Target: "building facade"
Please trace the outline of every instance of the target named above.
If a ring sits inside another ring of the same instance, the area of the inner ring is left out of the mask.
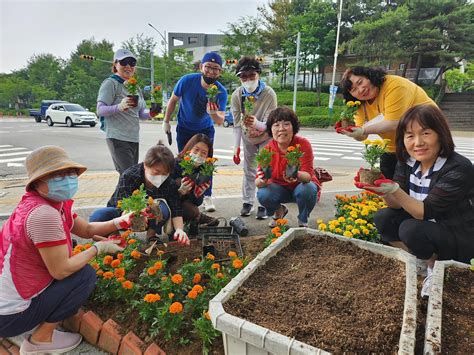
[[[170,52],[175,49],[182,49],[186,50],[188,54],[192,55],[194,62],[200,61],[206,52],[219,52],[222,48],[222,42],[225,34],[187,33],[170,32],[168,34],[168,49]]]

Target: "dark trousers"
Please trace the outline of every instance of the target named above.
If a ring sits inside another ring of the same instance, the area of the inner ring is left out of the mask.
[[[19,335],[32,329],[43,322],[53,323],[62,321],[75,314],[78,310],[85,302],[94,289],[96,281],[96,275],[95,271],[90,265],[86,265],[81,269],[73,274],[62,280],[55,280],[42,292],[37,296],[31,300],[30,306],[22,312],[9,315],[0,315],[0,337],[10,337]]]
[[[383,175],[388,179],[393,179],[394,174],[397,161],[396,154],[394,153],[383,153],[380,159],[380,168]]]
[[[176,128],[176,138],[178,147],[178,151],[181,152],[188,141],[196,134],[202,133],[209,137],[213,145],[215,132],[214,125],[208,128],[203,130],[195,131],[184,128],[178,124]],[[212,176],[210,182],[211,183],[210,187],[204,192],[204,196],[212,196]]]
[[[438,260],[447,260],[456,258],[456,247],[455,236],[450,230],[439,224],[434,222],[415,219],[403,209],[398,209],[386,208],[378,211],[375,216],[375,223],[383,242],[387,244],[394,241],[402,241],[408,248],[413,255],[420,259],[428,259],[435,253]]]
[[[129,142],[115,139],[111,138],[107,138],[106,142],[112,157],[113,162],[116,170],[120,175],[128,168],[133,165],[138,164],[139,154],[139,143],[133,142]]]

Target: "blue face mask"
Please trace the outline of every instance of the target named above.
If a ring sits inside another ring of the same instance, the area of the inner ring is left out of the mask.
[[[48,188],[49,190],[47,196],[50,199],[56,201],[65,201],[70,199],[74,196],[78,189],[78,176],[66,176],[59,181],[54,178],[47,180]]]

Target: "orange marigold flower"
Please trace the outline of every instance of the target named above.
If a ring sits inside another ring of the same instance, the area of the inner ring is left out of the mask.
[[[219,273],[216,274],[216,278],[221,279],[225,278],[224,277],[224,274],[219,272]]]
[[[134,285],[134,283],[128,280],[123,282],[122,283],[122,287],[125,289],[132,289]]]
[[[133,85],[137,84],[137,82],[136,78],[132,77],[131,78],[127,80],[129,84]]]
[[[122,253],[118,253],[117,255],[117,259],[122,261],[124,258],[124,254]]]
[[[176,284],[181,284],[183,280],[183,278],[180,274],[176,274],[171,277],[171,281]]]
[[[157,270],[161,270],[163,267],[163,263],[160,261],[158,261],[154,263],[154,268]]]
[[[72,251],[72,254],[73,256],[78,254],[81,252],[75,249]]]
[[[92,244],[88,243],[84,245],[84,249],[86,250],[90,248],[91,248]]]
[[[108,271],[106,272],[104,272],[102,276],[103,276],[104,279],[110,279],[115,275],[112,272]]]
[[[152,205],[154,201],[154,200],[150,195],[148,198],[148,205]]]
[[[192,290],[188,292],[187,297],[191,299],[196,299],[198,295],[199,294],[195,291]]]
[[[106,255],[103,259],[103,263],[104,265],[108,265],[113,261],[113,257],[110,255]]]
[[[201,275],[202,274],[196,273],[193,278],[193,283],[196,284],[200,282],[202,278]]]
[[[276,226],[278,227],[273,227],[275,228],[271,229],[271,233],[275,234],[280,232],[281,231],[280,227]]]
[[[278,224],[276,225],[282,226],[287,224],[288,222],[288,220],[284,218],[280,218],[282,219],[277,219],[276,223]]]
[[[157,270],[155,267],[151,267],[147,269],[148,276],[149,275],[151,276],[156,274]]]
[[[210,253],[209,252],[206,256],[207,259],[210,260],[215,260],[215,256]]]
[[[191,159],[191,157],[187,155],[186,156],[185,155],[183,159],[186,161],[190,161]]]
[[[141,254],[136,250],[133,250],[131,253],[131,257],[138,260],[139,259],[141,258]]]
[[[273,242],[277,241],[277,238],[273,238],[272,240],[271,238],[271,243],[275,243]]]
[[[149,303],[153,303],[158,301],[162,298],[158,295],[160,294],[146,294],[144,297],[144,301]]]
[[[169,308],[169,312],[173,314],[180,313],[183,311],[183,305],[179,302],[175,302],[171,304]]]
[[[118,268],[114,270],[114,274],[117,279],[121,278],[125,276],[125,269],[123,268]]]
[[[287,149],[288,152],[291,152],[295,150],[296,148],[293,146],[289,146]]]
[[[239,259],[234,259],[232,262],[232,266],[237,269],[239,269],[243,267],[243,261]]]
[[[111,266],[114,268],[116,268],[120,265],[121,261],[118,259],[116,259],[111,262]]]
[[[220,265],[218,263],[214,263],[213,265],[212,263],[211,269],[220,270]]]
[[[119,277],[118,279],[117,277],[117,282],[121,283],[125,281],[126,280],[125,277]]]
[[[131,229],[127,230],[121,234],[122,239],[123,238],[127,238],[131,233],[131,230],[129,230]]]
[[[228,256],[232,258],[237,257],[237,253],[233,251],[229,251],[228,254]]]
[[[204,315],[205,319],[210,320],[210,315],[208,311],[206,311],[205,313],[204,311]]]
[[[199,294],[203,292],[204,290],[204,288],[200,285],[194,285],[192,289],[192,291],[194,291],[198,293]]]
[[[194,259],[193,260],[194,263],[198,263],[202,260],[200,258],[196,258]]]
[[[137,242],[136,239],[130,238],[132,239],[130,239],[126,242],[130,245],[135,244]]]
[[[73,249],[76,250],[79,252],[83,251],[84,250],[84,246],[80,244],[79,244]]]
[[[274,234],[276,238],[282,237],[281,236],[282,234],[278,232],[279,233],[276,233]]]
[[[97,271],[97,269],[98,271],[100,267],[98,263],[95,262],[90,265],[94,268],[93,269]]]
[[[167,279],[167,276],[162,276],[161,280],[164,281],[168,280]]]
[[[172,298],[176,295],[173,293],[169,293],[168,296],[169,299],[174,299]]]
[[[104,271],[100,269],[96,271],[96,275],[100,277],[103,275]]]

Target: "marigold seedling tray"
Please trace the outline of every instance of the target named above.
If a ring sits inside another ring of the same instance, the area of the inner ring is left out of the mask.
[[[239,257],[243,257],[243,253],[240,241],[240,236],[233,231],[233,227],[225,226],[223,227],[209,227],[199,228],[199,232],[202,242],[202,253],[204,258],[209,253],[215,256],[217,262],[227,262],[231,259],[228,255],[229,251],[235,251]]]

